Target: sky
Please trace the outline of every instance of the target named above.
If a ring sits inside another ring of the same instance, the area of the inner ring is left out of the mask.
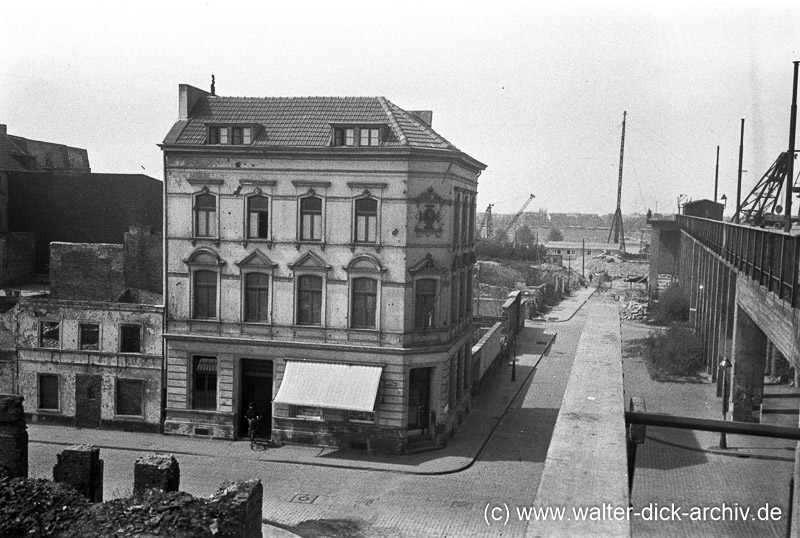
[[[663,2],[506,2],[435,1],[373,2],[129,2],[125,3],[33,2],[6,4],[0,24],[0,121],[7,125],[9,134],[86,148],[93,172],[140,173],[164,179],[160,144],[178,115],[178,85],[184,83],[207,89],[214,73],[218,96],[383,96],[406,110],[433,110],[433,128],[461,150],[487,165],[478,182],[478,210],[492,203],[494,213],[516,213],[531,193],[536,197],[526,210],[607,214],[616,210],[623,112],[627,111],[621,207],[624,214],[676,211],[678,197],[713,199],[716,152],[719,145],[719,196],[727,195],[729,212],[735,201],[741,121],[744,117],[742,199],[788,146],[794,60],[800,60],[800,2],[779,0]]]

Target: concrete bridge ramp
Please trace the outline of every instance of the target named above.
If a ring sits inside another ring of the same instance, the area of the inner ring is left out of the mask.
[[[588,316],[577,350],[574,363],[550,444],[534,504],[544,510],[545,521],[529,521],[527,537],[594,536],[630,536],[630,523],[627,516],[629,504],[620,333],[618,305],[601,297],[587,302]]]

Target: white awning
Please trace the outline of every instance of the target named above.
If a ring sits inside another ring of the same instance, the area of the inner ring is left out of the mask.
[[[284,374],[277,394],[274,400],[276,403],[336,409],[373,412],[383,366],[356,365],[336,363],[311,362],[287,360]]]

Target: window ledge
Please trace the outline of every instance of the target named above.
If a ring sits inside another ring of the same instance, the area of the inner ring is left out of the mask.
[[[370,248],[370,247],[374,248],[376,252],[381,252],[382,247],[380,243],[374,242],[351,242],[349,245],[351,252],[354,252],[357,247],[363,247]]]
[[[254,238],[247,238],[241,242],[242,246],[246,248],[248,244],[252,243],[260,245],[265,245],[270,250],[274,245],[274,239]]]
[[[55,415],[61,415],[62,411],[59,409],[47,409],[37,408],[36,411],[37,413]]]
[[[145,420],[144,415],[124,415],[114,414],[114,418],[121,421],[136,422],[140,422]]]
[[[324,251],[326,247],[326,242],[319,240],[300,240],[295,242],[295,247],[298,251],[302,245],[318,246]]]

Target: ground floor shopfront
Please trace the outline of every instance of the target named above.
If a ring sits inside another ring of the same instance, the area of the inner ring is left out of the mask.
[[[276,442],[327,446],[383,452],[402,453],[421,443],[439,447],[448,441],[469,408],[471,379],[471,339],[465,334],[459,341],[445,348],[413,350],[314,344],[261,343],[243,340],[171,336],[167,338],[165,433],[222,438],[244,437],[247,432],[246,411],[251,401],[262,418],[262,426]]]

